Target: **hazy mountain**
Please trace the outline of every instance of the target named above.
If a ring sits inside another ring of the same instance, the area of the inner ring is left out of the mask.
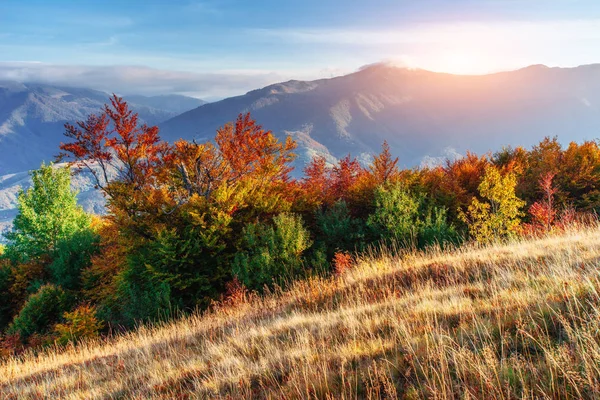
[[[558,136],[562,142],[597,138],[600,133],[600,64],[568,69],[533,66],[521,70],[482,76],[461,76],[375,65],[350,75],[310,82],[292,81],[269,86],[240,96],[205,105],[176,117],[160,125],[162,137],[172,141],[179,138],[207,140],[213,137],[217,128],[241,113],[249,111],[265,128],[273,130],[278,136],[293,135],[299,142],[300,165],[316,153],[340,158],[348,153],[366,158],[371,154],[378,153],[382,142],[387,140],[403,166],[414,166],[424,162],[436,161],[436,157],[463,153],[467,150],[482,152],[499,149],[504,145],[533,145],[546,136]]]
[[[24,171],[38,167],[42,161],[52,161],[59,150],[58,146],[63,139],[64,123],[85,119],[89,114],[98,112],[108,100],[109,94],[103,92],[87,89],[60,87],[42,84],[27,84],[7,81],[0,82],[0,175]],[[179,96],[161,96],[153,97],[131,96],[131,100],[127,97],[132,108],[139,113],[141,119],[150,124],[157,124],[181,113],[204,103],[200,100]]]
[[[129,102],[136,105],[150,107],[156,109],[163,110],[175,113],[180,114],[208,103],[199,99],[181,95],[169,95],[151,96],[129,95],[124,98]]]

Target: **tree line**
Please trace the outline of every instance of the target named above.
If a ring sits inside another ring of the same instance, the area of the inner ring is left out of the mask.
[[[113,330],[130,329],[138,323],[160,321],[194,310],[205,309],[235,286],[260,292],[312,274],[339,273],[348,266],[353,254],[375,246],[393,245],[417,250],[431,246],[452,247],[470,239],[483,243],[564,229],[575,221],[590,218],[600,207],[600,149],[596,140],[562,147],[556,138],[547,138],[531,149],[506,148],[494,154],[466,156],[433,168],[400,169],[386,142],[367,168],[349,155],[332,166],[318,156],[305,167],[303,179],[291,178],[296,143],[289,136],[283,143],[246,114],[218,129],[213,142],[199,143],[181,140],[169,145],[160,139],[158,128],[141,124],[122,99],[114,95],[101,113],[65,127],[68,142],[61,145],[62,156],[74,168],[89,172],[108,203],[105,217],[87,215],[77,204],[76,193],[70,189],[71,168],[46,165],[31,173],[33,186],[19,195],[19,211],[11,231],[6,234],[7,245],[0,249],[0,352],[11,355],[24,347],[67,343]]]

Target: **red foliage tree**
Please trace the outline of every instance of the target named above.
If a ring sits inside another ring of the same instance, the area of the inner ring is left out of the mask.
[[[304,179],[301,181],[300,186],[303,192],[305,204],[308,204],[310,209],[312,210],[324,203],[328,203],[330,181],[329,174],[330,172],[325,158],[321,156],[316,156],[306,166],[304,169]]]
[[[543,193],[543,200],[534,202],[530,207],[529,210],[531,217],[531,222],[524,225],[524,234],[534,234],[542,232],[550,232],[557,222],[557,217],[558,213],[555,206],[555,196],[558,191],[553,182],[556,175],[554,172],[547,172],[540,177],[539,182],[539,186]]]
[[[65,136],[72,140],[68,143],[61,143],[60,148],[62,152],[60,156],[69,158],[77,164],[86,168],[92,173],[96,180],[96,184],[110,197],[114,197],[116,193],[112,191],[108,184],[112,174],[116,174],[117,180],[131,186],[136,190],[141,190],[152,184],[157,168],[160,164],[162,155],[168,150],[168,146],[165,142],[161,142],[158,133],[158,127],[145,125],[138,126],[138,115],[130,110],[126,102],[114,94],[110,99],[110,105],[105,105],[102,115],[90,115],[87,120],[65,125]]]
[[[364,171],[360,164],[356,159],[349,155],[339,160],[338,164],[334,166],[331,172],[331,177],[330,182],[332,200],[334,201],[342,199],[346,199],[353,185],[356,183],[359,176]]]
[[[286,182],[290,180],[289,174],[294,168],[289,164],[295,157],[293,151],[296,147],[296,143],[289,136],[283,144],[270,131],[266,131],[252,119],[249,113],[245,114],[240,114],[234,124],[227,124],[218,130],[215,141],[223,158],[228,164],[228,181],[238,180],[244,176],[252,175],[267,182]]]
[[[373,162],[370,166],[370,171],[377,185],[378,185],[387,183],[399,177],[400,172],[397,166],[399,159],[391,156],[390,148],[386,140],[383,142],[382,148],[382,152],[374,158]]]

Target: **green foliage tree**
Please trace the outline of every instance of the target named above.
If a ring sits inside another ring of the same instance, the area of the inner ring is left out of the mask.
[[[459,244],[461,240],[460,236],[455,227],[447,221],[447,210],[444,208],[434,207],[429,209],[424,220],[419,225],[418,239],[419,247],[423,248],[432,245],[438,245],[442,246]]]
[[[55,168],[51,165],[42,164],[41,168],[31,173],[33,185],[29,190],[20,192],[18,200],[18,214],[14,221],[12,230],[5,235],[8,240],[7,255],[14,260],[24,261],[45,254],[51,254],[55,252],[60,242],[70,238],[78,232],[89,227],[91,219],[77,204],[76,193],[70,186],[71,180],[69,168]]]
[[[374,213],[368,217],[367,224],[377,239],[392,242],[399,243],[403,245],[415,245],[419,228],[419,218],[420,200],[415,197],[405,188],[401,184],[396,184],[391,186],[380,186],[376,189],[374,197],[375,209]]]
[[[83,268],[89,265],[92,256],[97,252],[99,244],[99,238],[97,234],[88,228],[82,229],[74,233],[68,239],[64,239],[58,242],[53,260],[48,266],[52,282],[62,287],[66,290],[72,290],[76,291],[81,289],[81,275]]]
[[[423,248],[430,245],[437,244],[442,245],[459,243],[460,237],[453,225],[448,223],[446,209],[430,205],[431,201],[427,201],[423,195],[416,195],[401,184],[395,184],[390,186],[379,186],[375,192],[375,211],[368,217],[367,224],[374,236],[375,240],[383,240],[384,242]]]
[[[507,238],[515,235],[520,224],[521,209],[526,203],[516,196],[515,191],[517,180],[515,173],[509,172],[502,175],[496,167],[491,166],[486,168],[484,177],[479,187],[479,192],[484,201],[474,198],[466,213],[461,213],[461,218],[468,224],[470,233],[478,242],[485,243],[495,239]]]
[[[126,268],[115,277],[115,292],[108,295],[98,309],[98,316],[103,320],[130,328],[139,323],[164,320],[170,317],[173,310],[169,285],[163,282],[158,282],[152,278],[144,264],[144,257],[137,252],[128,257]]]
[[[352,251],[357,250],[363,247],[365,226],[363,221],[352,216],[346,202],[342,200],[335,202],[331,207],[319,209],[316,214],[316,222],[318,232],[316,236],[316,242],[325,248],[327,257],[330,261],[337,251]]]
[[[156,240],[149,244],[142,253],[140,262],[144,264],[152,280],[156,283],[163,283],[169,286],[173,305],[183,309],[192,309],[209,305],[211,300],[216,299],[221,291],[226,280],[226,276],[230,276],[225,266],[227,261],[225,234],[227,227],[219,224],[212,224],[204,228],[188,226],[180,230],[166,229],[159,233]]]
[[[19,334],[21,338],[26,339],[34,333],[43,333],[48,332],[53,324],[57,322],[64,312],[68,310],[71,300],[67,293],[59,287],[51,284],[47,284],[39,288],[37,292],[31,295],[14,319],[8,329],[8,333],[13,334]]]
[[[233,274],[249,288],[260,290],[266,285],[274,283],[282,284],[288,279],[298,276],[303,272],[303,254],[311,245],[308,232],[300,216],[283,212],[273,218],[273,225],[267,225],[263,223],[249,224],[244,229],[242,243],[242,249],[236,254],[233,264]]]

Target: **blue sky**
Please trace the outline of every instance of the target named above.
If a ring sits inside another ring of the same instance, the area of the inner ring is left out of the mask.
[[[366,64],[384,61],[400,65],[454,73],[484,73],[517,68],[539,63],[555,66],[571,66],[600,62],[600,1],[596,0],[324,0],[174,0],[170,1],[146,0],[97,1],[71,0],[0,0],[0,78],[94,87],[103,90],[152,94],[176,92],[212,99],[243,93],[248,90],[286,79],[313,79],[351,72]]]

